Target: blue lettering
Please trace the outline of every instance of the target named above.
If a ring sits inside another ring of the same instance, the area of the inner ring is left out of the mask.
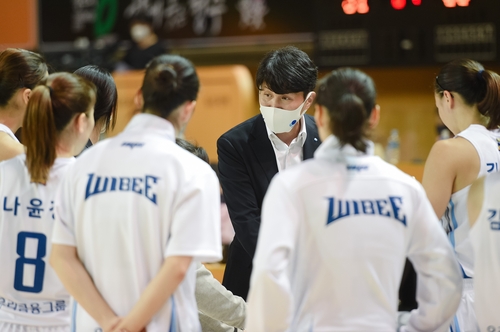
[[[119,190],[122,191],[129,191],[130,189],[130,178],[122,177],[120,177],[120,181]]]
[[[352,210],[353,215],[379,215],[383,217],[393,218],[406,226],[406,217],[402,211],[402,206],[403,202],[402,197],[394,196],[389,196],[389,199],[361,200],[357,201],[353,200],[340,200],[333,197],[326,197],[328,200],[328,212],[326,225],[330,224],[342,218],[350,216]]]
[[[352,201],[354,209],[354,214],[357,215],[359,214],[358,203],[359,202],[353,201]]]
[[[381,199],[380,200],[376,200],[376,202],[378,210],[378,214],[382,216],[390,217],[391,216],[389,211],[386,210],[386,213],[383,212],[387,204],[387,200]]]
[[[146,175],[145,178],[145,193],[144,193],[147,198],[155,204],[157,204],[156,194],[152,193],[151,196],[149,192],[152,187],[150,183],[150,180],[152,180],[152,183],[157,183],[157,181],[159,178],[154,176],[148,175]]]
[[[344,202],[345,208],[345,212],[343,212],[342,205],[343,205],[343,201],[342,200],[338,200],[338,209],[337,207],[338,212],[336,216],[335,215],[335,198],[331,197],[333,198],[328,198],[329,202],[329,210],[328,214],[327,225],[337,220],[350,215],[349,205],[348,201]]]
[[[132,191],[133,191],[139,194],[142,194],[142,191],[139,186],[138,182],[141,183],[142,183],[142,178],[138,178],[134,177],[133,179],[132,177]]]
[[[135,177],[118,177],[120,178],[95,176],[93,172],[87,176],[89,176],[86,188],[85,200],[91,196],[109,191],[112,192],[117,191],[131,191],[144,196],[156,205],[157,201],[157,196],[153,189],[153,185],[158,182],[159,178],[151,175],[146,175],[145,178]],[[111,186],[107,186],[109,182]]]
[[[487,211],[491,214],[490,215],[488,218],[489,221],[493,221],[493,220],[497,213],[497,210],[491,209],[490,209]]]
[[[98,176],[94,185],[92,192],[91,189],[94,176],[94,173],[92,173],[88,175],[89,177],[87,184],[85,198],[85,200],[91,196],[101,193],[105,192],[107,190],[108,178],[104,177],[104,182],[101,188],[99,188],[101,181],[101,177]]]
[[[406,216],[403,214],[401,217],[399,212],[400,212],[402,205],[402,197],[390,196],[389,195],[389,199],[391,203],[393,210],[395,219],[401,222],[406,226]]]
[[[372,201],[366,200],[361,200],[361,202],[363,209],[363,213],[366,214],[375,214],[374,205]]]
[[[117,179],[113,177],[111,179],[111,186],[110,191],[115,191],[116,189]]]

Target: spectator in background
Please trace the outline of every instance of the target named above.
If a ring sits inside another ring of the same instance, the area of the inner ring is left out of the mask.
[[[126,53],[121,62],[118,63],[116,70],[137,70],[144,69],[146,66],[153,58],[166,52],[154,30],[152,22],[152,18],[148,15],[141,13],[133,16],[130,20],[130,35],[134,45],[130,48]]]
[[[0,161],[6,160],[24,152],[24,148],[14,134],[22,125],[27,105],[32,89],[44,78],[48,75],[48,70],[45,61],[39,54],[21,49],[9,48],[0,53]]]

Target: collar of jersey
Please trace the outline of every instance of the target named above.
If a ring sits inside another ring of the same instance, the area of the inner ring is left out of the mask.
[[[168,139],[175,142],[175,130],[172,123],[158,116],[144,113],[141,113],[134,116],[126,127],[124,131],[129,132],[139,132],[143,133],[147,131],[148,134],[154,134],[159,135]]]
[[[314,155],[315,158],[328,159],[335,159],[333,160],[343,159],[346,157],[353,157],[370,156],[374,155],[374,145],[372,141],[367,140],[367,152],[365,153],[361,152],[357,150],[351,145],[346,145],[341,148],[337,136],[331,135],[327,137],[316,151]]]

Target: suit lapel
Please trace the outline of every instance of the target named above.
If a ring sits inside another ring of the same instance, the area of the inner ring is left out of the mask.
[[[310,116],[306,115],[304,118],[306,122],[307,137],[303,147],[303,158],[304,160],[308,159],[313,158],[315,150],[318,148],[321,143],[318,133],[317,128],[314,122],[314,118]]]
[[[261,114],[255,118],[254,125],[253,125],[250,138],[249,139],[249,143],[256,157],[258,162],[262,168],[263,173],[264,173],[269,181],[270,182],[271,180],[278,171],[277,163],[273,148],[268,136],[265,126],[265,124]]]

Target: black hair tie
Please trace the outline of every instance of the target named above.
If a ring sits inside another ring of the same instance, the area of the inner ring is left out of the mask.
[[[50,96],[52,97],[54,92],[51,86],[46,86],[48,87]]]
[[[482,74],[483,74],[484,70],[482,69],[478,71],[477,74],[477,75],[480,80],[484,80],[484,78]]]

